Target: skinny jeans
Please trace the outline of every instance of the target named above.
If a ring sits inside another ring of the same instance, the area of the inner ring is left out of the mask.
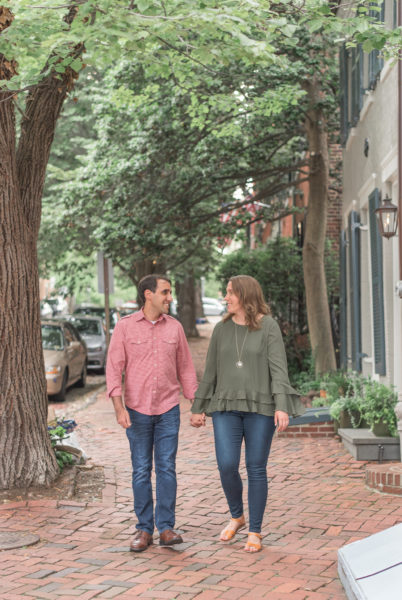
[[[212,414],[214,433],[216,457],[222,485],[229,507],[232,518],[240,518],[243,514],[243,486],[239,471],[242,441],[245,440],[245,454],[248,483],[249,530],[260,534],[268,494],[267,463],[273,436],[275,430],[274,417],[249,412],[237,411],[217,411]]]

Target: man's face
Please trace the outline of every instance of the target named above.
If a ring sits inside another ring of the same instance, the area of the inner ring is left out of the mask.
[[[154,310],[160,314],[168,314],[170,304],[173,300],[170,283],[161,279],[157,279],[157,286],[155,292],[148,290],[146,292],[146,299],[150,304]]]

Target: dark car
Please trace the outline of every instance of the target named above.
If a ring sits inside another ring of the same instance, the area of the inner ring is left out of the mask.
[[[42,343],[45,365],[45,369],[47,385],[47,392],[54,400],[61,401],[65,400],[67,388],[77,382],[80,387],[85,387],[86,383],[87,365],[87,353],[86,344],[73,324],[60,319],[49,319],[42,321],[41,325],[42,333]]]
[[[87,368],[104,372],[106,361],[107,346],[106,341],[106,331],[103,319],[97,316],[91,316],[83,314],[74,314],[66,317],[76,328],[86,343],[88,356]]]

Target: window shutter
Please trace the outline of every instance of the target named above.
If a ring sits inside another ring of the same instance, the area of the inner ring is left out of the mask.
[[[369,77],[369,89],[375,89],[379,75],[384,65],[383,59],[380,55],[379,50],[375,49],[370,52],[369,57],[368,65]],[[383,1],[380,7],[380,11],[376,10],[369,10],[369,15],[375,20],[382,22],[384,22],[385,16],[385,1]],[[375,1],[375,6],[378,6]]]
[[[360,110],[361,110],[364,91],[362,87],[362,66],[363,64],[361,47],[358,46],[352,49],[351,58],[352,56],[351,81],[352,86],[351,111],[351,120],[352,126],[356,125],[359,119]]]
[[[350,298],[351,332],[351,340],[352,368],[357,371],[361,372],[361,322],[360,299],[360,228],[359,230],[360,220],[359,215],[356,211],[352,211],[349,216],[348,230],[349,238],[349,272],[350,276],[349,280]]]
[[[347,51],[344,43],[340,49],[339,55],[340,77],[340,116],[341,122],[340,126],[341,136],[341,143],[345,145],[348,135],[349,126],[348,95],[348,81],[349,77],[348,72],[348,64]]]
[[[370,238],[371,252],[372,293],[373,313],[374,348],[375,366],[375,373],[382,375],[386,375],[385,337],[384,314],[383,279],[383,263],[382,240],[377,224],[375,210],[380,206],[380,194],[378,189],[375,189],[369,197]]]
[[[340,239],[340,366],[343,370],[347,368],[347,270],[346,237],[346,232],[341,230]]]

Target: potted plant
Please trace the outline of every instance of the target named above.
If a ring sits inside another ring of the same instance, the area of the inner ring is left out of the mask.
[[[382,436],[389,436],[396,437],[398,432],[397,429],[397,418],[394,410],[397,403],[397,394],[392,388],[376,381],[367,378],[364,384],[362,410],[362,414],[368,425],[375,435]]]
[[[342,428],[358,428],[363,425],[361,406],[363,400],[362,393],[365,378],[359,374],[354,372],[338,371],[325,375],[323,382],[323,386],[326,391],[327,403],[330,409],[330,413],[335,422],[335,429]]]

